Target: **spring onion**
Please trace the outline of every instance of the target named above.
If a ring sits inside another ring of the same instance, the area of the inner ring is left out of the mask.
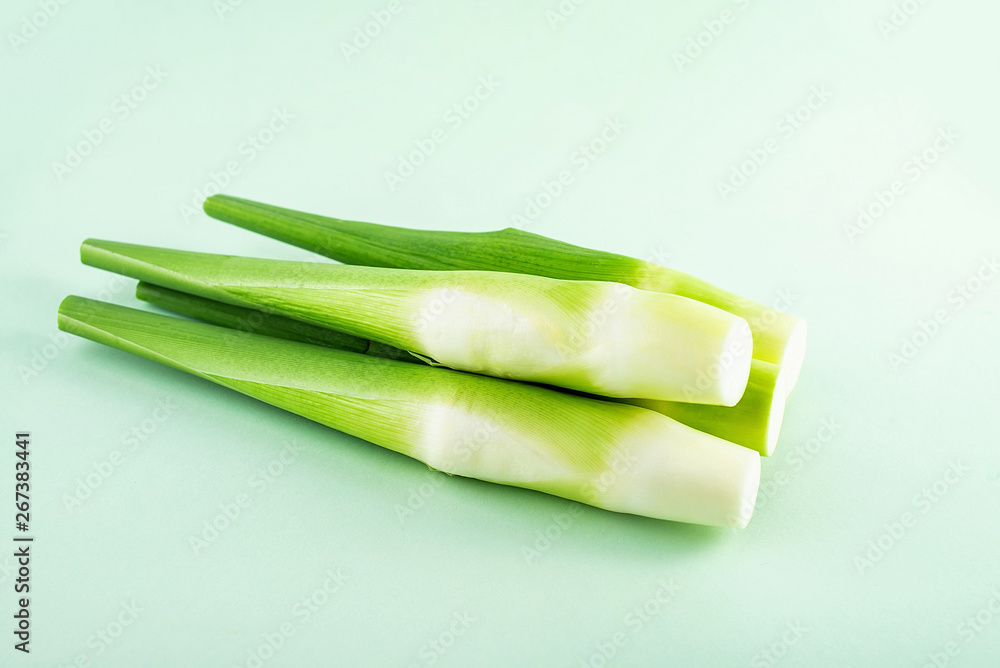
[[[746,392],[734,407],[624,398],[620,401],[657,411],[699,430],[758,451],[761,455],[771,455],[777,442],[785,403],[785,394],[778,366],[753,359]],[[418,358],[398,349],[273,314],[214,301],[140,281],[135,296],[152,304],[180,314],[229,328],[405,361],[417,362]]]
[[[513,228],[479,233],[416,230],[319,216],[223,195],[214,195],[205,200],[204,209],[210,216],[306,249],[348,264],[430,270],[486,270],[532,274],[567,280],[608,281],[622,283],[644,290],[680,295],[717,307],[747,320],[753,333],[753,357],[782,367],[786,392],[790,392],[798,379],[806,347],[806,324],[804,320],[742,297],[687,274],[650,262],[611,253],[583,248]]]
[[[531,275],[480,271],[424,271],[272,260],[190,252],[88,239],[81,248],[83,263],[232,305],[255,307],[411,351],[444,366],[489,375],[544,383],[611,397],[631,397],[734,406],[748,385],[753,341],[745,319],[681,296],[639,290],[622,284],[591,281],[563,281]]]
[[[758,453],[693,429],[660,414],[634,406],[591,399],[528,384],[392,360],[249,333],[234,344],[228,329],[69,295],[58,308],[60,329],[171,366],[414,458],[447,473],[542,491],[610,510],[686,522],[743,528],[750,519],[759,483],[760,461]]]

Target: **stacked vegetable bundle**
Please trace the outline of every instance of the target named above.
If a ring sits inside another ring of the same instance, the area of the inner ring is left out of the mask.
[[[749,521],[760,481],[760,454],[770,454],[777,440],[786,397],[797,379],[805,348],[805,321],[741,298],[685,274],[630,258],[576,247],[513,229],[487,233],[427,232],[321,217],[224,196],[210,197],[204,205],[209,215],[328,256],[346,264],[292,262],[207,254],[96,240],[83,242],[82,262],[139,279],[137,297],[202,322],[161,315],[70,296],[59,307],[59,326],[66,331],[167,364],[412,457],[447,473],[538,490],[612,510],[687,522],[742,527]]]

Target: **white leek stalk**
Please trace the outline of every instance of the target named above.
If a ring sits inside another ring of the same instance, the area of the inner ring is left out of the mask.
[[[752,338],[745,319],[681,296],[639,290],[620,284],[591,281],[562,281],[532,275],[495,272],[403,270],[306,262],[292,262],[199,253],[88,239],[80,249],[84,263],[229,304],[259,308],[424,355],[440,365],[487,375],[539,382],[611,397],[631,397],[732,406],[739,401],[747,384],[752,359]]]
[[[700,524],[742,527],[749,521],[759,484],[760,461],[757,453],[695,430],[657,413],[634,406],[590,399],[537,386],[422,365],[401,362],[253,334],[232,340],[231,330],[72,296],[59,306],[60,329],[174,367],[419,460],[444,472],[545,492],[614,511]]]

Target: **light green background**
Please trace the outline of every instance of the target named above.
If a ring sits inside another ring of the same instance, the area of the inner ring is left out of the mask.
[[[991,666],[1000,654],[1000,475],[997,350],[1000,279],[988,280],[960,309],[954,286],[970,281],[999,249],[996,3],[899,2],[898,30],[887,31],[892,2],[581,3],[564,21],[551,21],[559,3],[405,2],[370,44],[348,58],[341,47],[390,3],[284,3],[249,0],[220,15],[219,3],[69,2],[34,34],[25,26],[45,2],[14,0],[2,6],[0,272],[3,282],[0,546],[11,540],[15,430],[33,432],[32,654],[12,651],[13,558],[0,556],[0,666],[245,666],[270,633],[293,630],[266,666],[599,666],[617,639],[611,665],[732,666],[921,666],[936,659],[954,666]],[[55,332],[56,305],[69,293],[133,304],[132,284],[78,264],[78,245],[89,236],[209,251],[299,259],[309,254],[184,210],[231,160],[239,167],[225,192],[329,215],[430,228],[488,230],[506,226],[565,169],[572,182],[525,228],[567,241],[662,261],[766,303],[787,304],[810,323],[810,350],[749,529],[732,532],[617,515],[531,492],[431,474],[423,465],[153,363]],[[446,138],[412,175],[391,190],[384,175],[438,127]],[[902,195],[853,243],[844,229],[898,179]],[[197,553],[189,541],[241,494],[250,502],[219,536]],[[717,186],[770,138],[768,160],[725,201]],[[113,130],[60,181],[53,168],[104,120]],[[674,59],[726,9],[730,22],[681,68]],[[497,86],[459,126],[447,112],[492,77]],[[957,137],[915,181],[911,161],[949,129]],[[120,99],[143,82],[148,67],[162,69],[161,80],[126,117]],[[243,142],[267,128],[276,109],[294,116],[253,156]],[[620,132],[593,163],[577,154],[617,118]],[[897,369],[889,357],[914,337],[921,347]],[[66,505],[89,475],[101,484],[80,504]],[[945,321],[925,340],[919,328],[939,311]],[[333,595],[319,592],[337,570],[346,580]],[[119,617],[128,624],[109,646],[97,634],[116,631]],[[326,601],[307,617],[299,602],[310,597]],[[782,119],[798,110],[804,121],[791,133]],[[815,86],[830,95],[804,111]]]

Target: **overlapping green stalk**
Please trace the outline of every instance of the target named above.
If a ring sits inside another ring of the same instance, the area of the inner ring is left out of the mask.
[[[605,396],[726,405],[736,405],[746,388],[751,365],[752,339],[745,319],[685,297],[635,289],[621,284],[591,281],[562,281],[533,275],[480,271],[428,271],[271,260],[190,252],[90,239],[80,249],[84,263],[232,305],[253,307],[376,341],[428,357],[443,366],[489,375],[544,383]]]
[[[176,368],[409,456],[448,473],[542,491],[611,510],[685,522],[742,527],[750,520],[759,482],[760,462],[758,453],[698,431],[658,413],[630,405],[596,400],[537,386],[248,333],[235,342],[229,329],[70,296],[59,307],[59,326],[63,330]]]
[[[785,393],[777,366],[754,359],[747,387],[740,401],[732,407],[638,399],[624,399],[620,401],[660,412],[698,430],[755,450],[764,455],[770,455],[777,441],[785,403]],[[405,361],[418,362],[417,358],[399,349],[277,315],[239,306],[234,306],[140,281],[135,296],[152,304],[187,316],[232,329]]]
[[[745,319],[753,332],[753,358],[781,366],[786,391],[790,392],[798,379],[806,347],[806,324],[804,320],[745,298],[687,274],[650,262],[611,253],[583,248],[512,228],[480,233],[417,230],[320,216],[223,195],[214,195],[205,201],[204,210],[213,217],[292,244],[348,264],[428,270],[488,270],[539,275],[557,279],[618,282],[641,289],[684,296],[716,307]]]

